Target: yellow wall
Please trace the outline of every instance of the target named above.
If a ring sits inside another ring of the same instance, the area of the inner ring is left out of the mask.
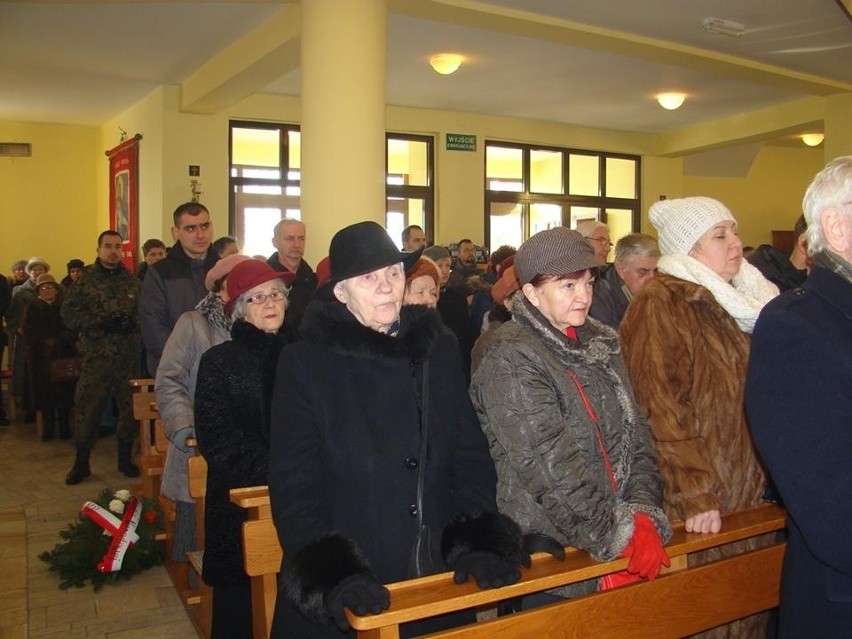
[[[295,97],[257,95],[217,115],[179,113],[179,88],[163,86],[97,130],[73,127],[0,124],[3,141],[34,141],[37,156],[27,160],[0,160],[0,188],[4,227],[0,242],[0,269],[24,252],[29,255],[45,247],[46,258],[63,262],[78,254],[89,261],[95,252],[80,253],[106,225],[108,205],[107,162],[102,152],[119,142],[118,126],[132,135],[142,133],[140,148],[140,238],[159,237],[170,243],[171,214],[175,207],[191,198],[188,165],[200,165],[201,201],[210,209],[216,236],[228,233],[228,121],[234,119],[299,123],[301,102]],[[647,208],[663,193],[669,198],[697,194],[715,196],[729,205],[739,219],[744,241],[755,244],[768,241],[770,228],[790,228],[798,213],[804,187],[823,164],[823,150],[764,146],[747,176],[742,178],[684,177],[682,159],[654,157],[659,137],[516,119],[388,106],[386,129],[392,131],[435,136],[436,216],[435,241],[446,244],[467,236],[480,243],[484,235],[484,145],[486,140],[510,141],[642,155],[642,230],[653,232],[647,221]],[[44,207],[45,202],[63,212],[47,231],[16,211],[30,212]],[[477,135],[476,152],[446,151],[444,137],[447,132]],[[306,219],[308,230],[307,260],[313,264],[326,254],[329,238],[310,233],[311,221]]]
[[[163,192],[163,89],[157,89],[135,105],[101,127],[100,132],[102,149],[114,148],[120,141],[119,127],[127,132],[128,136],[139,134],[143,136],[139,143],[139,237],[141,243],[150,238],[162,239],[168,246],[171,242],[169,231],[171,224],[164,225],[163,209],[164,205]],[[105,227],[108,222],[108,167],[106,163],[98,172],[99,205],[98,211],[101,224]]]
[[[49,262],[58,280],[66,275],[65,265],[71,258],[80,258],[89,263],[95,258],[96,236],[100,231],[96,215],[98,193],[102,192],[96,187],[97,156],[104,158],[97,129],[62,125],[35,125],[0,122],[0,140],[7,142],[32,142],[32,156],[27,158],[0,158],[0,273],[7,274],[13,261],[39,255]]]
[[[702,195],[715,198],[727,205],[738,222],[740,235],[746,245],[757,245],[771,242],[771,230],[792,230],[795,220],[802,213],[801,204],[805,189],[813,177],[824,165],[823,149],[817,149],[770,146],[762,146],[746,177],[683,177],[683,196]]]

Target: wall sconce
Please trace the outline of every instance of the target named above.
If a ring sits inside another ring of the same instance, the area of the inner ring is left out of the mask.
[[[676,110],[685,102],[686,95],[682,93],[661,93],[656,96],[656,99],[660,106],[668,110]]]
[[[462,56],[458,54],[446,53],[442,53],[440,54],[435,54],[429,58],[429,62],[434,71],[442,75],[448,75],[454,73],[460,66],[463,60]]]
[[[804,134],[800,136],[805,145],[810,147],[814,147],[818,146],[823,142],[824,138],[824,133],[810,133],[808,134]]]

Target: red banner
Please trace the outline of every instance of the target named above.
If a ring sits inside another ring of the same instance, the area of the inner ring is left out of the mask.
[[[132,138],[123,142],[113,149],[106,151],[109,162],[109,194],[110,228],[121,234],[123,247],[122,251],[124,264],[133,274],[137,270],[139,241],[138,234],[138,158],[139,142],[143,136],[138,134]]]

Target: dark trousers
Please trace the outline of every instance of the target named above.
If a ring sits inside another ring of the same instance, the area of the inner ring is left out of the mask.
[[[211,639],[252,639],[252,612],[250,583],[243,585],[237,585],[217,586],[212,589],[212,618]]]

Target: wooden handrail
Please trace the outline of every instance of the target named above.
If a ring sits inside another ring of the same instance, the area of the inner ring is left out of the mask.
[[[627,558],[600,563],[593,560],[587,553],[567,547],[565,561],[561,562],[544,553],[534,555],[530,569],[522,571],[522,579],[517,583],[498,589],[482,590],[472,580],[460,585],[454,584],[451,572],[387,585],[391,595],[391,607],[380,615],[358,617],[347,611],[352,627],[358,630],[370,630],[390,625],[396,625],[439,614],[494,604],[500,601],[587,580],[622,570],[627,567]],[[723,530],[716,534],[686,533],[681,521],[674,526],[673,538],[665,548],[671,558],[783,529],[785,525],[785,511],[777,506],[767,505],[723,516]]]
[[[492,606],[501,601],[599,577],[625,568],[628,560],[620,559],[603,563],[596,562],[585,552],[566,547],[566,558],[563,563],[544,553],[533,555],[531,568],[522,571],[522,579],[516,584],[493,590],[480,590],[472,580],[462,585],[454,584],[451,572],[390,584],[391,608],[379,615],[359,617],[347,611],[350,623],[362,639],[397,639],[399,625],[432,616],[482,606]],[[665,576],[653,582],[642,582],[643,594],[631,594],[632,598],[650,601],[659,596],[672,596],[693,584],[715,580],[730,585],[728,580],[751,574],[756,581],[754,597],[744,604],[728,601],[724,604],[730,613],[714,612],[717,625],[777,604],[777,588],[784,545],[777,545],[697,568],[686,569],[688,554],[781,530],[785,527],[785,511],[778,506],[764,505],[745,511],[724,515],[722,532],[705,535],[685,532],[682,522],[675,523],[673,537],[666,549],[672,559],[672,567]],[[266,629],[256,627],[256,637],[265,637],[270,622],[275,589],[274,574],[280,566],[282,554],[272,520],[267,486],[231,490],[231,501],[249,511],[249,520],[243,526],[246,572],[264,589]],[[486,624],[480,623],[441,637],[489,637]],[[686,615],[679,627],[696,629],[684,631],[687,635],[709,626],[701,626],[703,616]],[[652,637],[666,635],[650,633],[649,628],[661,633],[659,626],[645,624],[637,636]],[[602,626],[598,636],[626,637],[623,626],[619,625],[618,633],[608,635]],[[507,631],[506,637],[532,636],[521,627],[517,635]],[[736,588],[720,588],[720,596],[729,596]],[[575,607],[586,598],[565,600]],[[587,613],[577,607],[570,615],[583,615]],[[623,588],[594,596],[622,593]],[[742,597],[750,597],[744,588]]]

